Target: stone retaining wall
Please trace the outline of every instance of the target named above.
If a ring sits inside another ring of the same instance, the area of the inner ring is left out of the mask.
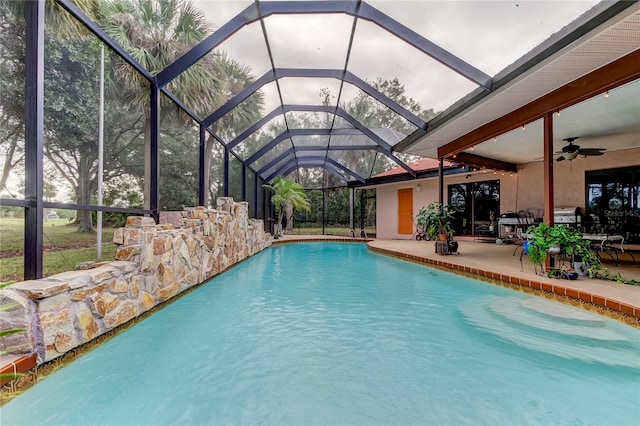
[[[129,217],[126,227],[117,229],[113,241],[118,245],[115,261],[97,263],[91,269],[66,272],[38,280],[19,282],[0,290],[0,307],[9,304],[15,305],[10,309],[0,312],[0,329],[25,328],[24,332],[0,338],[0,353],[17,355],[37,353],[38,364],[51,360],[80,345],[124,323],[193,286],[207,280],[231,266],[271,245],[271,236],[265,232],[262,220],[248,219],[248,203],[235,202],[230,198],[218,198],[217,209],[187,208],[182,214],[182,227],[178,228],[170,224],[156,225],[151,217]]]

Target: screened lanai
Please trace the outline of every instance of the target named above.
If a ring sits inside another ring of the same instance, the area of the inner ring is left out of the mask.
[[[288,176],[310,189],[365,188],[373,182],[385,183],[376,175],[400,166],[410,180],[420,176],[409,164],[423,156],[458,161],[460,173],[475,167],[509,168],[515,160],[499,160],[493,151],[468,152],[494,135],[441,152],[437,149],[522,104],[521,98],[505,100],[500,110],[483,114],[442,137],[447,122],[469,114],[466,109],[480,98],[491,99],[532,69],[595,28],[632,6],[631,2],[598,2],[274,1],[50,0],[29,2],[2,1],[2,113],[3,151],[2,207],[18,209],[24,217],[24,278],[40,278],[43,273],[43,223],[52,210],[69,212],[69,221],[93,223],[92,213],[149,215],[159,222],[161,213],[198,205],[211,206],[220,195],[249,202],[250,216],[269,220],[273,214],[266,185],[279,176]],[[533,86],[534,98],[550,88]],[[366,200],[365,191],[351,199]]]

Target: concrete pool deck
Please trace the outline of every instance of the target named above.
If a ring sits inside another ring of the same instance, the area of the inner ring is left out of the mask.
[[[522,272],[520,261],[520,249],[514,257],[515,245],[501,245],[455,239],[459,242],[459,255],[439,255],[435,253],[433,242],[428,241],[368,239],[368,246],[373,251],[424,264],[428,264],[483,277],[493,279],[565,296],[617,311],[638,319],[640,318],[640,286],[623,284],[608,280],[596,279],[581,276],[576,280],[569,280],[549,278],[545,275],[535,275],[534,266],[525,255],[522,260]],[[619,273],[624,279],[640,281],[640,264],[630,264],[624,263],[616,266],[612,263],[605,263],[613,274]],[[299,241],[325,240],[358,241],[359,239],[325,236],[285,235],[281,240],[274,240],[274,244]]]

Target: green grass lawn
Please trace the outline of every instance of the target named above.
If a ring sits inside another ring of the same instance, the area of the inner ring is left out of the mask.
[[[65,271],[74,270],[77,263],[96,260],[97,254],[96,248],[97,240],[96,233],[78,233],[76,225],[71,225],[66,219],[49,219],[44,222],[43,244],[44,248],[43,265],[43,275],[48,276]],[[11,219],[1,218],[0,223],[0,282],[12,280],[21,280],[23,276],[23,268],[24,260],[22,255],[24,236],[24,219]],[[102,253],[102,260],[114,260],[116,245],[112,243],[114,228],[103,228],[102,237],[103,246]]]
[[[62,250],[44,253],[43,260],[43,276],[49,276],[66,271],[75,270],[75,265],[81,262],[92,261],[96,261],[97,252],[95,246],[87,248]],[[0,259],[0,282],[11,281],[20,281],[23,277],[23,270],[24,260],[22,256],[16,256]],[[116,244],[104,244],[102,252],[102,260],[106,261],[110,260],[114,260],[116,249]]]
[[[77,225],[71,225],[66,219],[50,219],[44,222],[44,226],[43,245],[45,249],[52,248],[78,248],[96,244],[96,233],[81,233],[77,232]],[[23,219],[10,219],[2,218],[0,221],[0,253],[13,252],[23,249],[24,233],[24,223]],[[114,228],[103,228],[103,243],[110,242],[113,238]]]

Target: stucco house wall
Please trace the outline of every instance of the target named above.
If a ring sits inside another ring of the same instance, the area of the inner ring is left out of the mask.
[[[543,161],[518,165],[518,173],[473,172],[469,178],[465,180],[466,173],[445,177],[444,186],[444,200],[448,200],[447,185],[499,179],[500,183],[500,213],[544,206],[544,184]],[[640,147],[632,149],[608,152],[603,155],[581,158],[571,161],[554,162],[554,202],[557,207],[579,207],[585,210],[586,187],[585,171],[590,171],[634,166],[640,164]],[[438,178],[429,178],[376,186],[377,207],[376,224],[377,237],[385,239],[410,239],[412,235],[397,234],[398,208],[397,191],[402,188],[413,188],[413,211],[415,216],[422,207],[438,199]],[[420,190],[416,189],[420,184]]]

